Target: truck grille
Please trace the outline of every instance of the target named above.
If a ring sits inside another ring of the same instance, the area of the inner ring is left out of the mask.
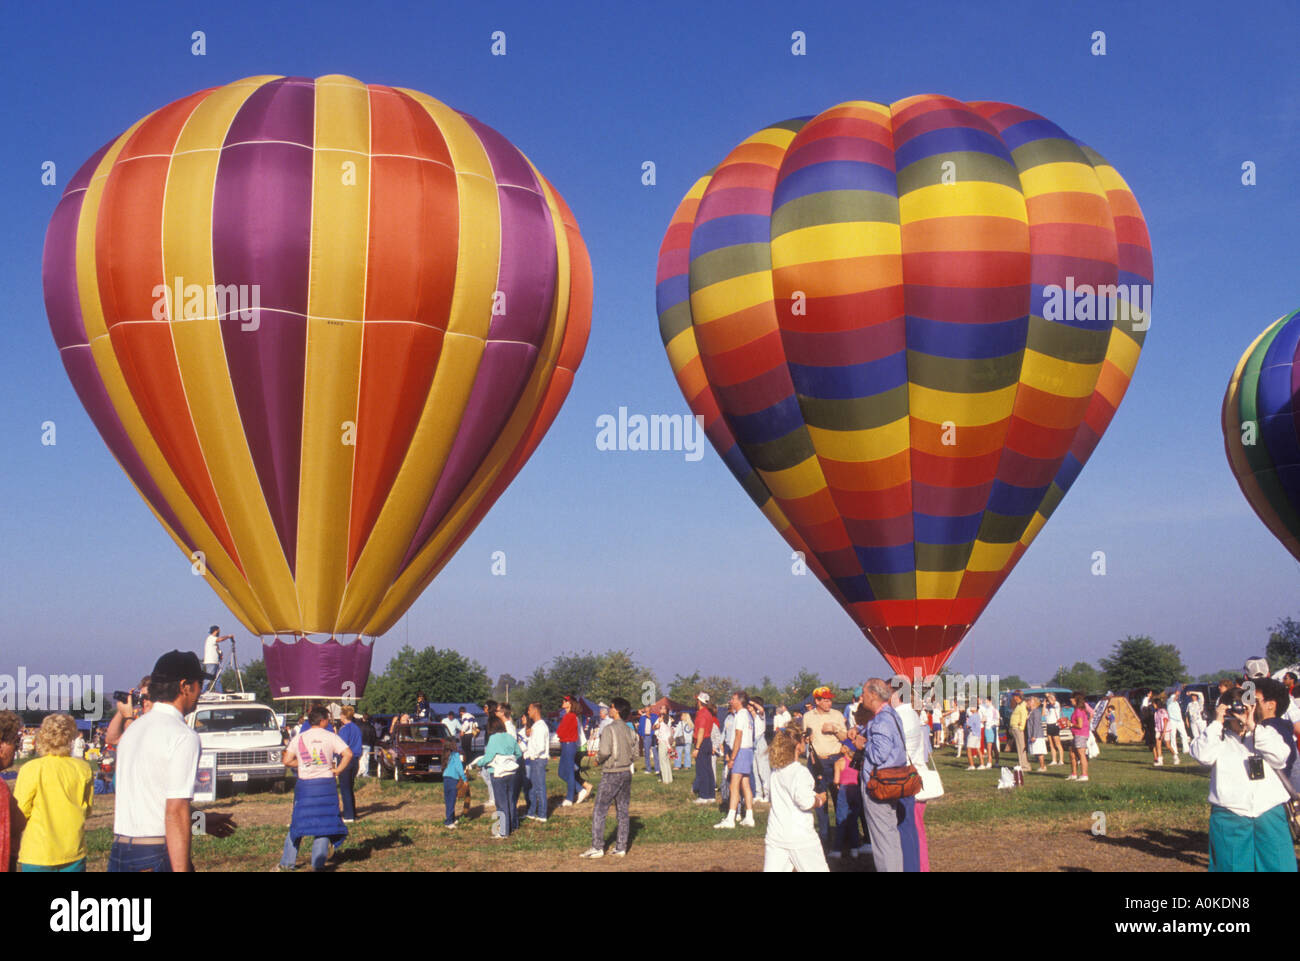
[[[279,751],[273,751],[266,749],[253,751],[231,752],[218,752],[217,757],[218,767],[233,767],[268,764],[279,760]]]

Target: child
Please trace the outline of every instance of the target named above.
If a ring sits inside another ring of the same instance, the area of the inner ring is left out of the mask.
[[[769,752],[773,772],[771,782],[771,807],[766,830],[764,872],[829,872],[813,817],[813,810],[825,806],[826,794],[816,792],[813,777],[806,764],[799,762],[806,749],[804,740],[786,729],[775,731]]]
[[[856,858],[860,841],[857,822],[862,809],[862,803],[859,785],[860,770],[853,766],[854,744],[846,738],[841,744],[841,752],[834,765],[834,776],[838,789],[836,804],[836,816],[838,849],[831,849],[829,857],[838,858],[845,854]]]
[[[966,742],[969,764],[967,770],[976,770],[982,768],[981,747],[983,730],[983,726],[980,714],[976,707],[972,706],[967,708],[966,719]]]
[[[1169,716],[1165,706],[1163,697],[1152,698],[1151,704],[1154,714],[1155,735],[1154,750],[1154,766],[1163,766],[1162,745],[1166,739],[1169,722]]]
[[[452,829],[457,827],[455,812],[456,803],[463,783],[466,800],[465,811],[468,812],[468,778],[458,746],[453,746],[444,759],[443,782],[445,813],[444,827]]]

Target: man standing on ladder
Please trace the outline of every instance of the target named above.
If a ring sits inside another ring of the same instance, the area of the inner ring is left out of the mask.
[[[203,666],[208,679],[207,690],[210,691],[219,689],[220,679],[220,670],[221,660],[220,643],[226,640],[233,640],[233,634],[219,635],[219,626],[213,625],[204,643],[204,649]]]

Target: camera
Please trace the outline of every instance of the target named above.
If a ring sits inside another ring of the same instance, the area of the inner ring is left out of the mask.
[[[1253,755],[1246,760],[1247,773],[1250,780],[1261,780],[1265,778],[1264,762],[1263,758],[1257,755]]]

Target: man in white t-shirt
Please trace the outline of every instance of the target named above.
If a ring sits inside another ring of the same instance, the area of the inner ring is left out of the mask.
[[[733,830],[737,823],[736,817],[738,804],[743,793],[746,811],[744,819],[739,822],[743,826],[755,826],[753,815],[753,796],[750,778],[753,768],[754,742],[754,721],[749,709],[749,700],[745,691],[738,691],[731,696],[728,720],[732,725],[733,735],[726,773],[730,778],[729,807],[727,816],[714,827]]]
[[[109,872],[192,872],[191,849],[192,828],[191,809],[200,752],[199,738],[183,719],[195,709],[206,674],[203,666],[193,652],[173,651],[163,655],[155,665],[148,684],[154,707],[131,725],[118,741],[114,833],[108,866]],[[204,812],[203,831],[221,838],[233,833],[235,825],[229,815]]]
[[[786,705],[783,703],[778,705],[778,709],[773,718],[774,732],[784,729],[791,721],[791,714]]]
[[[218,625],[213,625],[204,641],[203,667],[207,681],[215,682],[213,689],[219,689],[219,671],[221,659],[220,646],[222,642],[233,638],[233,634],[220,635]]]

